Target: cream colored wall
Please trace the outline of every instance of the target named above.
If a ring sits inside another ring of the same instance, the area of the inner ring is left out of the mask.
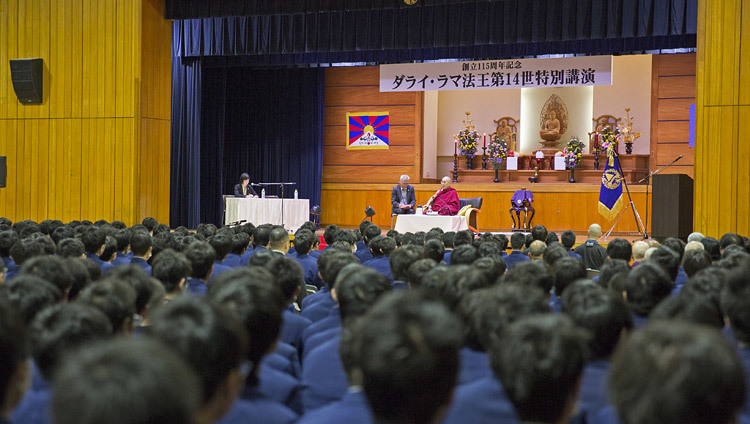
[[[561,98],[568,111],[568,126],[558,142],[559,150],[563,149],[572,136],[576,136],[586,144],[587,132],[590,132],[593,100],[593,86],[581,87],[527,88],[522,89],[521,102],[521,127],[519,132],[520,146],[521,153],[528,155],[543,147],[540,143],[541,139],[539,133],[541,126],[541,112],[548,99],[554,94]]]
[[[593,117],[609,114],[619,117],[625,117],[625,108],[631,108],[630,114],[635,117],[633,128],[635,132],[640,132],[641,137],[636,140],[633,146],[633,154],[649,154],[650,144],[651,100],[652,68],[652,55],[613,56],[613,86],[594,86],[593,105]],[[620,146],[620,151],[624,153],[624,146]]]
[[[438,130],[438,111],[439,101],[438,91],[424,91],[423,132],[423,178],[435,179],[437,174],[437,152]]]

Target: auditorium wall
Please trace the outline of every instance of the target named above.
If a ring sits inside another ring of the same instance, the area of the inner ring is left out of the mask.
[[[0,155],[8,157],[7,188],[0,188],[0,215],[14,220],[51,218],[66,221],[81,219],[120,219],[131,225],[146,216],[154,216],[162,222],[168,219],[170,71],[171,22],[163,20],[164,0],[125,0],[116,2],[91,0],[9,0],[0,4]],[[13,89],[8,64],[9,59],[43,57],[45,65],[44,102],[40,105],[20,106]]]

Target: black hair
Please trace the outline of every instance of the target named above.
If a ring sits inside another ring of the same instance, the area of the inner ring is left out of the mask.
[[[524,317],[535,314],[550,313],[549,300],[537,290],[532,288],[518,285],[504,285],[481,289],[468,293],[460,303],[459,314],[464,319],[466,334],[466,343],[469,348],[479,351],[489,351],[491,347],[496,341],[500,340],[505,329],[513,322]]]
[[[303,270],[300,264],[293,259],[286,257],[275,255],[276,257],[269,262],[266,267],[269,271],[275,277],[275,281],[279,288],[283,296],[285,301],[293,301],[297,291],[301,291],[305,290],[305,283]]]
[[[649,262],[657,264],[665,270],[673,283],[676,278],[679,270],[680,261],[678,254],[668,247],[661,246],[655,249],[649,258]]]
[[[384,275],[371,268],[356,264],[349,264],[340,271],[334,286],[339,306],[339,310],[342,322],[345,326],[350,324],[355,319],[365,314],[377,301],[381,296],[392,290],[392,285],[389,279]]]
[[[745,260],[739,267],[728,274],[721,295],[721,307],[728,319],[736,339],[745,344],[750,344],[750,280],[747,279],[750,274],[750,261]],[[706,270],[697,275],[705,274]]]
[[[546,264],[551,267],[559,260],[565,258],[570,258],[569,254],[561,244],[557,243],[552,243],[545,248],[543,254],[543,259]]]
[[[283,297],[279,289],[275,285],[254,279],[252,270],[245,268],[240,268],[225,272],[221,275],[223,281],[217,289],[208,291],[209,300],[216,302],[219,306],[232,312],[244,325],[248,338],[251,342],[248,351],[248,358],[251,362],[253,367],[249,379],[252,384],[257,384],[257,378],[260,362],[263,357],[277,341],[282,322]]]
[[[179,284],[183,278],[187,278],[191,272],[191,267],[190,263],[184,254],[177,252],[172,249],[166,249],[158,254],[154,259],[152,266],[152,276],[158,279],[164,286],[167,293],[171,293],[179,288]]]
[[[56,254],[61,257],[66,258],[71,258],[82,257],[85,253],[85,248],[81,240],[76,238],[67,238],[59,241],[57,245]]]
[[[238,369],[247,356],[248,343],[246,332],[237,319],[230,312],[202,299],[184,296],[171,302],[158,310],[153,316],[149,330],[149,334],[165,343],[189,364],[199,377],[202,383],[203,403],[208,402],[214,395],[221,382],[227,377],[232,370]]]
[[[30,328],[30,344],[35,362],[43,378],[50,380],[53,377],[63,356],[89,343],[109,337],[112,333],[112,327],[106,315],[94,307],[76,302],[74,303],[59,303],[51,306],[39,312],[32,322]]]
[[[363,376],[364,391],[376,420],[425,424],[433,422],[438,409],[448,404],[455,384],[459,365],[458,351],[462,342],[460,322],[442,305],[425,299],[416,292],[403,291],[388,296],[375,306],[358,328],[358,357]]]
[[[678,254],[679,258],[679,262],[681,262],[683,258],[685,251],[686,244],[683,240],[673,237],[669,237],[660,244],[671,249]]]
[[[721,257],[721,247],[719,241],[712,237],[705,237],[699,241],[703,244],[705,250],[710,254],[713,261],[718,261]]]
[[[261,250],[254,253],[250,258],[248,264],[251,267],[266,267],[271,261],[277,257],[276,253],[275,253],[269,249]]]
[[[305,229],[310,231],[314,233],[317,229],[317,227],[315,223],[311,221],[306,221],[301,225],[300,229]]]
[[[282,248],[285,243],[289,241],[289,235],[283,227],[278,226],[273,228],[269,234],[269,242],[271,249],[278,248]]]
[[[248,180],[248,182],[250,178],[248,173],[242,173],[240,176],[240,183],[244,182],[242,181]]]
[[[647,316],[656,306],[660,302],[670,295],[673,287],[673,282],[662,267],[652,262],[646,261],[631,270],[628,274],[625,289],[627,296],[627,302],[633,312],[641,316]],[[676,257],[676,253],[668,252]]]
[[[122,339],[98,344],[65,361],[55,381],[55,386],[65,389],[54,391],[51,407],[55,424],[97,424],[106,422],[124,424],[175,424],[192,423],[194,413],[198,406],[200,398],[200,386],[192,370],[176,355],[163,344],[147,338],[141,338],[136,340]]]
[[[725,324],[723,315],[718,303],[713,301],[709,296],[705,296],[696,291],[683,290],[675,296],[670,296],[657,305],[653,310],[649,316],[650,321],[665,320],[675,320],[689,322],[713,327],[721,331]]]
[[[460,245],[454,248],[453,252],[450,257],[450,262],[451,266],[460,265],[469,265],[479,258],[479,254],[476,248],[469,244]]]
[[[469,292],[491,286],[495,281],[489,280],[484,272],[469,265],[456,265],[449,267],[435,279],[423,279],[422,288],[427,292],[440,300],[451,310],[455,310],[462,298]]]
[[[691,277],[699,271],[708,267],[712,264],[711,256],[705,250],[699,249],[694,249],[684,253],[682,264],[684,270],[687,276]]]
[[[735,350],[720,332],[698,326],[673,321],[669,322],[655,322],[631,335],[615,355],[609,381],[609,397],[624,424],[643,424],[674,423],[689,424],[708,423],[725,424],[734,421],[744,402],[747,389],[742,365]]]
[[[332,252],[328,254],[327,249],[319,256],[318,267],[319,271],[324,282],[331,288],[332,288],[336,280],[337,275],[343,267],[351,263],[359,263],[358,259],[351,252]]]
[[[19,239],[18,235],[13,231],[8,230],[4,231],[0,231],[0,257],[9,257],[11,248]]]
[[[110,262],[117,253],[117,241],[111,236],[107,236],[105,240],[105,248],[102,253],[99,257],[102,261],[106,262]]]
[[[735,233],[724,233],[719,240],[721,250],[725,249],[730,245],[738,245],[742,247],[743,245],[741,237]]]
[[[248,246],[250,241],[250,237],[247,233],[240,231],[232,236],[232,248],[231,252],[234,254],[241,255],[244,253]]]
[[[607,246],[606,251],[608,257],[614,259],[621,259],[629,262],[632,258],[632,245],[626,239],[617,238],[610,241]]]
[[[442,234],[442,241],[444,246],[448,249],[452,249],[454,246],[454,242],[456,234],[456,232],[450,231],[449,231]]]
[[[471,245],[474,239],[473,234],[468,230],[457,231],[454,238],[453,243],[454,248],[463,245]]]
[[[572,323],[567,317],[555,313],[524,318],[510,325],[504,335],[502,342],[494,344],[490,352],[491,365],[495,374],[502,383],[504,390],[515,409],[521,421],[530,421],[551,423],[560,421],[569,405],[577,396],[578,385],[588,353],[584,335]]]
[[[584,263],[574,258],[570,257],[566,255],[566,257],[559,259],[552,266],[552,270],[555,280],[554,284],[555,290],[555,294],[561,297],[568,286],[577,280],[587,278],[587,273]]]
[[[422,278],[432,269],[439,264],[432,259],[424,258],[415,261],[410,265],[407,271],[408,279],[409,284],[411,288],[416,288],[420,287],[422,282]]]
[[[621,273],[626,275],[631,269],[631,268],[627,261],[620,259],[611,259],[603,264],[600,269],[598,284],[604,288],[610,288],[610,281],[617,275]]]
[[[367,227],[364,232],[363,235],[364,240],[366,244],[375,237],[381,235],[382,231],[381,230],[377,225],[373,224]],[[365,221],[368,222],[370,221]]]
[[[231,251],[233,242],[231,237],[221,233],[218,233],[208,240],[208,242],[215,251],[215,260],[220,261],[224,260]]]
[[[112,278],[106,278],[96,283],[91,285],[84,289],[79,297],[78,302],[95,307],[103,312],[108,318],[112,328],[115,333],[129,333],[130,327],[133,323],[133,315],[137,312],[136,305],[137,292],[129,284],[123,281]]]
[[[537,225],[532,228],[530,235],[531,234],[533,240],[539,240],[543,242],[546,242],[548,234],[548,232],[545,226],[543,225]]]
[[[533,236],[529,233],[527,234],[525,234],[525,244],[524,244],[526,249],[530,248],[530,247],[534,240]]]
[[[63,295],[67,293],[74,283],[74,279],[67,265],[66,261],[58,257],[46,256],[40,256],[27,261],[21,270],[21,274],[26,275],[33,275],[41,278],[51,283],[57,287]]]
[[[328,245],[332,244],[334,241],[335,234],[340,230],[338,226],[334,224],[330,224],[332,225],[329,225],[325,228],[323,236],[326,243]]]
[[[191,272],[189,276],[203,280],[207,280],[215,260],[216,254],[213,248],[209,243],[197,241],[199,242],[193,242],[184,249],[183,253],[191,265]]]
[[[511,235],[510,241],[511,249],[514,250],[521,250],[524,246],[526,238],[524,234],[519,232],[516,232]]]
[[[295,232],[294,247],[295,251],[299,254],[308,254],[312,248],[314,240],[316,237],[313,232],[308,230],[302,229]]]
[[[10,383],[17,371],[19,366],[26,361],[29,355],[25,325],[17,311],[9,300],[4,294],[0,294],[0,398],[5,403],[7,396]],[[12,407],[15,405],[5,405]]]
[[[152,217],[148,217],[143,219],[142,224],[144,226],[150,231],[148,232],[152,232],[157,225],[159,225],[158,221],[154,218]]]
[[[424,248],[412,245],[406,245],[397,249],[390,254],[389,261],[391,273],[394,280],[407,281],[409,277],[408,272],[409,266],[416,261],[422,258],[424,253]]]
[[[575,233],[571,230],[567,230],[562,233],[562,234],[560,238],[561,243],[564,247],[569,249],[573,247],[576,241],[576,237]]]
[[[83,289],[89,285],[92,281],[87,263],[93,264],[101,273],[101,271],[98,266],[91,261],[78,257],[80,258],[71,258],[65,261],[65,264],[73,278],[73,283],[68,292],[68,296],[67,297],[68,301],[75,300]],[[117,267],[113,267],[109,269],[112,270]]]
[[[89,226],[81,235],[81,241],[83,242],[86,252],[93,254],[97,253],[100,248],[105,245],[106,239],[106,235],[102,229],[94,226]]]
[[[485,241],[480,241],[477,248],[478,253],[480,257],[496,256],[494,255],[500,256],[502,252],[502,249],[499,242],[492,238],[490,238]]]
[[[621,337],[623,331],[628,331],[633,328],[633,321],[631,313],[621,296],[615,295],[589,280],[583,280],[572,284],[562,297],[562,312],[569,316],[578,327],[586,331],[589,336],[588,345],[592,360],[609,359],[616,347]]]
[[[153,245],[152,236],[146,232],[134,231],[131,237],[129,242],[131,250],[135,256],[139,256],[140,257],[144,256]]]
[[[43,247],[32,239],[27,238],[25,239],[21,239],[14,243],[10,249],[10,256],[14,261],[17,266],[21,266],[28,260],[37,256],[41,256],[45,254]]]
[[[553,243],[559,243],[559,241],[560,241],[558,236],[557,233],[553,232],[548,232],[547,236],[545,240],[546,244],[550,245]]]
[[[61,240],[69,238],[75,238],[75,232],[72,227],[68,225],[64,225],[55,229],[51,234],[50,237],[54,242],[55,244],[59,244]]]
[[[537,261],[527,261],[515,264],[512,268],[507,271],[502,280],[502,284],[517,284],[535,287],[542,290],[545,295],[549,294],[554,282],[554,276],[549,270],[543,262]]]
[[[253,244],[255,248],[262,247],[266,247],[269,242],[269,235],[273,227],[272,225],[268,224],[261,224],[256,227],[254,231],[253,238]]]
[[[113,279],[123,281],[135,290],[136,295],[135,300],[135,309],[137,313],[142,315],[149,304],[154,293],[154,289],[150,282],[150,278],[141,267],[132,265],[123,266],[113,267],[108,270],[106,274],[106,279]]]
[[[5,283],[5,290],[10,301],[20,315],[25,325],[30,324],[34,318],[41,310],[62,300],[63,293],[55,286],[49,282],[36,276],[30,275],[20,275]]]
[[[482,272],[489,283],[492,284],[495,282],[505,273],[507,266],[504,260],[498,255],[492,256],[481,257],[472,264],[474,268]]]

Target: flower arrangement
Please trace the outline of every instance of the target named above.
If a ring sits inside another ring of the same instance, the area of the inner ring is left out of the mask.
[[[578,137],[574,136],[570,140],[567,145],[562,151],[562,155],[565,159],[566,165],[571,169],[576,167],[580,162],[582,157],[583,149],[585,148],[585,144],[580,141]]]
[[[467,129],[461,131],[453,138],[457,140],[458,147],[458,151],[461,155],[465,156],[470,159],[474,158],[478,145],[479,135],[476,130],[471,130],[467,128]]]
[[[602,134],[600,149],[605,153],[612,145],[616,149],[622,136],[618,128],[615,128],[613,132],[606,126],[602,131],[601,136]]]
[[[494,134],[491,143],[489,144],[488,151],[489,160],[493,163],[495,169],[497,169],[508,156],[512,156],[513,152],[509,150],[506,142],[504,138],[500,138],[497,134]]]

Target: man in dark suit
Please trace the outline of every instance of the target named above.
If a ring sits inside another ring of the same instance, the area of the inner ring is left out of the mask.
[[[393,187],[391,196],[392,206],[392,213],[397,214],[411,214],[415,213],[415,206],[416,202],[415,193],[413,186],[409,185],[409,175],[401,175],[399,182],[399,184]]]
[[[234,195],[238,197],[254,197],[252,198],[258,197],[257,194],[249,183],[249,175],[246,173],[242,173],[240,179],[240,183],[234,186]]]

